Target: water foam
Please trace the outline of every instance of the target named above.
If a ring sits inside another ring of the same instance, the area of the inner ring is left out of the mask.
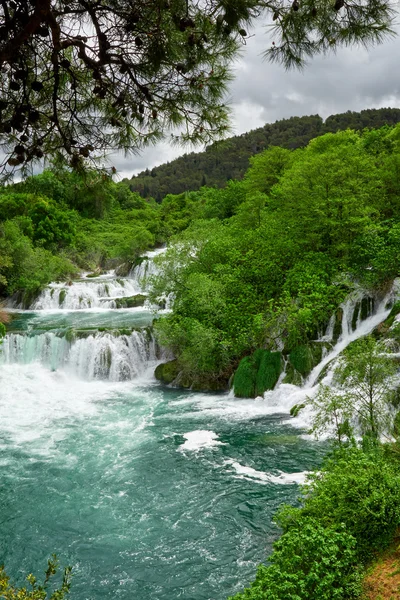
[[[180,446],[179,451],[200,451],[198,450],[213,448],[218,446],[225,445],[225,444],[219,441],[218,438],[219,437],[215,432],[208,430],[196,430],[183,434],[183,436],[186,441]]]
[[[307,471],[291,473],[287,473],[280,471],[278,475],[271,474],[260,471],[248,466],[242,465],[238,462],[231,459],[226,459],[223,464],[236,474],[235,477],[239,479],[256,482],[263,485],[271,484],[282,485],[304,484],[306,480],[308,473]]]

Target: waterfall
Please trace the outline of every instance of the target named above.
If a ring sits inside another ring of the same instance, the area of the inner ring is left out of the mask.
[[[135,280],[112,277],[114,272],[110,272],[109,278],[92,280],[87,279],[75,281],[69,285],[65,284],[53,283],[45,288],[31,306],[31,310],[42,310],[57,309],[70,310],[100,308],[116,308],[115,299],[133,296],[143,292]]]
[[[151,276],[157,275],[159,271],[158,266],[154,262],[154,258],[162,254],[166,251],[166,247],[148,252],[141,257],[141,262],[133,267],[130,272],[129,276],[136,284],[141,290],[146,291],[148,287],[148,281]]]
[[[274,407],[276,412],[288,413],[293,406],[304,403],[308,397],[312,397],[317,393],[319,381],[324,369],[352,342],[371,333],[378,325],[386,319],[390,312],[390,308],[397,292],[397,281],[391,290],[381,301],[375,301],[360,290],[353,293],[341,304],[339,311],[341,315],[341,332],[333,348],[327,352],[319,364],[315,366],[301,387],[291,384],[279,383],[274,390],[265,392],[264,397],[270,407]],[[318,341],[332,340],[337,317],[333,316],[330,320],[325,333]],[[296,425],[308,425],[309,413],[303,411],[291,422]],[[330,385],[333,371],[329,370],[321,381]],[[364,301],[364,320],[362,316],[361,306]]]
[[[96,332],[80,338],[60,333],[48,332],[35,335],[24,335],[16,333],[10,333],[4,337],[0,362],[8,364],[24,364],[37,362],[53,371],[62,369],[82,379],[90,380],[97,379],[116,381],[123,381],[132,379],[142,374],[151,363],[155,364],[157,360],[157,349],[154,339],[148,330],[134,331],[129,335],[117,335],[107,332]]]

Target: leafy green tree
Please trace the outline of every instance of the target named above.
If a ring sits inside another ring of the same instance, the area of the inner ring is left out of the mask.
[[[362,152],[358,135],[352,132],[341,132],[336,134],[327,134],[312,141],[306,149],[297,155],[294,162],[271,192],[271,208],[275,208],[281,220],[285,221],[287,228],[291,230],[291,235],[300,239],[305,250],[314,250],[327,251],[333,256],[342,257],[347,255],[352,241],[371,221],[382,201],[381,182],[373,158]]]
[[[51,248],[72,245],[76,232],[76,228],[70,214],[58,209],[55,205],[43,198],[37,200],[28,213],[33,225],[33,239],[35,243],[44,247]]]
[[[353,440],[353,431],[350,422],[353,413],[351,401],[346,394],[337,394],[331,387],[320,384],[317,395],[312,398],[308,398],[307,403],[312,408],[312,417],[311,432],[317,437],[327,434],[332,437],[339,445]]]
[[[346,391],[348,398],[350,398],[353,415],[357,416],[364,434],[376,440],[380,435],[392,431],[390,406],[394,393],[394,380],[397,369],[391,357],[386,354],[385,348],[371,336],[367,336],[356,341],[348,346],[343,353],[342,358],[334,373],[334,381]]]

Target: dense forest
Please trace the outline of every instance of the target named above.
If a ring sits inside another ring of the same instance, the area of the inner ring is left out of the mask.
[[[178,194],[182,192],[196,190],[203,186],[214,187],[224,187],[228,180],[241,180],[249,165],[249,158],[271,146],[278,146],[290,149],[306,146],[311,139],[329,132],[334,132],[348,128],[360,131],[366,128],[378,128],[386,124],[393,125],[400,121],[400,109],[384,108],[380,109],[369,109],[358,112],[349,111],[345,113],[329,116],[324,123],[320,116],[316,115],[283,119],[254,130],[208,146],[204,152],[192,152],[165,164],[143,172],[126,181],[132,191],[136,191],[143,197],[153,197],[159,203],[167,194]]]

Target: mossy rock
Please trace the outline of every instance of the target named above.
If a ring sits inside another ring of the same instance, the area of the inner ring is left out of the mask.
[[[256,364],[258,363],[258,367],[255,384],[255,392],[256,396],[262,396],[265,391],[274,389],[275,386],[283,369],[283,362],[281,352],[271,352],[267,350],[258,350],[253,354]]]
[[[76,332],[74,328],[68,328],[65,332],[65,336],[64,336],[66,340],[67,341],[71,343],[72,342],[76,339]]]
[[[360,313],[361,305],[361,304],[359,301],[355,306],[352,317],[352,323],[351,323],[353,332],[356,329],[357,325],[358,318]]]
[[[263,395],[265,391],[274,389],[277,382],[282,371],[283,365],[282,356],[280,352],[273,352],[263,349],[258,349],[250,356],[245,357],[241,360],[233,378],[234,393],[236,397],[248,398],[252,398]]]
[[[400,301],[396,301],[391,310],[388,316],[384,322],[384,325],[390,328],[393,324],[397,315],[400,313]]]
[[[142,294],[138,294],[130,297],[119,298],[115,299],[116,308],[132,308],[136,307],[143,306],[147,298],[148,297]]]
[[[336,343],[342,333],[343,310],[342,308],[338,308],[335,315],[335,323],[333,331],[333,342]]]
[[[308,375],[311,371],[314,365],[314,359],[313,354],[310,347],[306,345],[296,347],[290,354],[289,357],[290,362],[296,370],[304,376]]]
[[[303,403],[299,404],[297,404],[292,407],[290,411],[290,415],[294,417],[297,417],[301,410],[305,408],[306,405]]]
[[[208,392],[223,391],[228,391],[228,380],[221,378],[217,378],[205,375],[194,375],[190,373],[186,373],[181,369],[177,360],[176,359],[165,363],[163,363],[157,366],[154,373],[157,380],[167,385],[172,384],[175,386],[196,391]]]
[[[302,376],[289,362],[286,369],[286,374],[282,382],[282,383],[294,385],[301,387],[304,381]]]
[[[178,377],[179,373],[179,369],[177,360],[176,359],[166,363],[162,363],[156,367],[154,374],[157,380],[167,385],[172,383]]]
[[[194,377],[190,382],[190,378],[188,383],[190,383],[189,388],[194,391],[209,392],[213,392],[226,391],[229,389],[227,380],[222,378],[216,378],[203,375],[203,376]],[[178,380],[179,383],[179,377]]]
[[[59,293],[58,302],[59,306],[61,306],[64,302],[66,295],[66,289],[64,288],[62,289],[61,289]]]
[[[86,275],[86,278],[95,278],[100,276],[106,273],[106,271],[100,268],[99,268],[94,271]]]
[[[131,271],[132,265],[130,262],[126,262],[119,265],[115,270],[116,275],[119,277],[127,277]]]
[[[234,375],[233,382],[234,394],[236,397],[249,398],[255,398],[256,381],[258,368],[254,359],[253,356],[246,356],[241,360],[237,369]]]
[[[375,303],[374,298],[370,297],[363,297],[361,301],[361,308],[360,312],[361,320],[362,321],[368,318],[373,312]]]

